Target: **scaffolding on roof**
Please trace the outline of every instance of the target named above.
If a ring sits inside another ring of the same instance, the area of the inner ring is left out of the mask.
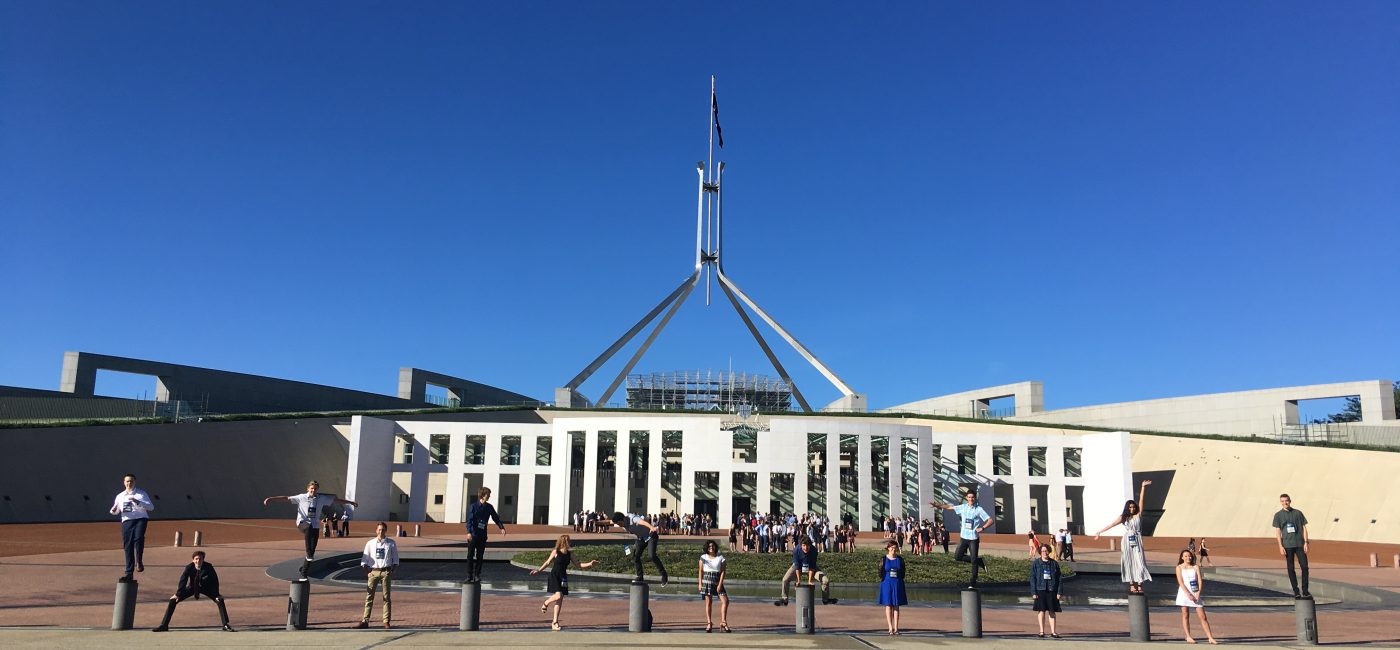
[[[629,375],[626,379],[627,407],[638,409],[718,411],[732,413],[744,408],[761,413],[776,413],[790,411],[792,407],[792,388],[785,380],[764,375],[718,371],[678,371]]]

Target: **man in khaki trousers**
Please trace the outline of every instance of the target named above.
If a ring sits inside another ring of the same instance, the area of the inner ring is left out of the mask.
[[[355,628],[360,629],[367,628],[372,612],[376,588],[382,584],[383,590],[383,628],[391,629],[391,574],[400,562],[396,542],[387,536],[388,525],[381,521],[376,528],[376,536],[367,542],[364,548],[361,565],[366,570],[368,578],[366,599],[361,622]]]

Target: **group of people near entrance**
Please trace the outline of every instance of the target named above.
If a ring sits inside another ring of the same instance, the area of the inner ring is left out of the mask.
[[[1039,543],[1032,532],[1027,539],[1034,544],[1029,583],[1040,636],[1058,637],[1055,614],[1061,611],[1061,569],[1054,555],[1073,557],[1068,531],[1060,531],[1055,546]],[[125,563],[122,580],[132,580],[134,572],[144,572],[145,531],[155,503],[146,491],[137,487],[135,474],[123,476],[124,490],[116,495],[109,513],[120,516]],[[400,562],[396,542],[388,536],[388,524],[379,521],[375,536],[365,543],[360,563],[367,576],[365,606],[357,628],[368,628],[376,592],[383,593],[382,625],[392,628],[391,577]],[[1293,507],[1289,494],[1283,494],[1272,524],[1295,598],[1310,598],[1309,585],[1307,517]],[[1095,539],[1114,527],[1122,526],[1120,573],[1131,594],[1143,594],[1143,585],[1151,580],[1142,539],[1142,507],[1150,481],[1143,480],[1136,500],[1128,499],[1119,515],[1093,535]],[[1210,643],[1216,643],[1205,610],[1203,597],[1205,581],[1201,565],[1209,558],[1204,538],[1197,547],[1194,539],[1178,554],[1175,575],[1178,588],[1174,605],[1179,606],[1186,642],[1195,643],[1190,631],[1190,612],[1194,609]],[[196,551],[183,571],[156,632],[166,631],[178,603],[204,596],[217,605],[223,630],[232,631],[217,572],[203,551]],[[977,502],[976,492],[968,491],[963,504],[929,503],[959,515],[961,526],[955,560],[971,565],[969,588],[975,588],[986,563],[980,555],[980,535],[993,525],[993,520]],[[354,501],[318,493],[319,483],[310,480],[304,494],[266,497],[264,505],[283,500],[297,505],[295,522],[305,541],[305,556],[298,573],[306,580],[322,530],[319,519],[323,507],[338,504],[359,505]],[[707,540],[697,563],[697,590],[705,602],[706,632],[713,630],[713,602],[719,601],[720,629],[728,633],[729,598],[725,590],[726,561],[716,540]],[[888,539],[879,567],[877,603],[884,607],[888,634],[899,635],[900,607],[908,603],[905,587],[906,567],[898,539]],[[581,562],[574,557],[569,535],[561,535],[543,564],[530,572],[532,576],[549,569],[548,597],[540,609],[543,614],[553,607],[551,629],[558,630],[571,567],[586,571],[599,561]],[[479,582],[491,523],[504,535],[506,527],[490,502],[491,489],[482,487],[467,513],[468,582]],[[635,581],[643,581],[643,560],[651,559],[665,586],[670,578],[657,552],[660,530],[648,517],[614,512],[610,523],[622,527],[633,539],[627,550],[634,559]],[[778,606],[788,605],[788,585],[821,585],[823,604],[832,604],[829,579],[817,568],[818,547],[809,535],[796,535],[791,564],[781,582]],[[1301,582],[1295,565],[1301,569]]]

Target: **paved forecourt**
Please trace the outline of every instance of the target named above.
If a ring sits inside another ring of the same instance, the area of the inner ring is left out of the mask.
[[[301,540],[288,520],[246,520],[226,522],[161,522],[148,537],[145,572],[136,575],[141,584],[134,631],[111,633],[112,595],[123,561],[116,526],[109,524],[0,526],[0,579],[8,586],[0,604],[0,646],[131,645],[220,645],[365,647],[378,644],[457,645],[541,646],[576,645],[704,645],[780,647],[906,647],[914,643],[974,643],[981,647],[1013,647],[1040,642],[1029,608],[986,606],[983,614],[984,640],[960,639],[960,611],[952,601],[902,608],[903,637],[884,636],[883,610],[869,601],[817,607],[817,636],[793,635],[793,608],[776,608],[767,600],[735,598],[728,617],[735,634],[703,633],[704,609],[698,598],[653,598],[654,635],[627,634],[627,600],[613,597],[569,597],[561,614],[564,632],[550,632],[548,616],[538,612],[545,593],[485,591],[482,598],[481,633],[456,632],[459,599],[454,592],[405,590],[394,592],[394,630],[350,631],[362,612],[363,589],[320,580],[313,583],[308,632],[285,632],[288,583],[266,576],[267,566],[300,556]],[[196,528],[203,531],[210,560],[218,569],[236,634],[195,631],[217,629],[216,607],[204,601],[184,601],[177,611],[169,634],[151,634],[193,548],[169,546],[175,528],[183,529],[187,543]],[[1400,609],[1391,598],[1373,607],[1319,607],[1319,625],[1324,643],[1400,644]],[[1218,638],[1225,642],[1288,645],[1294,643],[1294,616],[1290,607],[1215,607],[1208,610]],[[1319,542],[1314,579],[1356,584],[1377,591],[1400,592],[1400,569],[1365,567],[1366,547]],[[1100,647],[1127,641],[1127,613],[1120,607],[1069,607],[1060,617],[1060,631],[1067,639]],[[1220,564],[1282,573],[1282,562],[1269,554],[1273,540],[1217,540],[1213,556]],[[396,538],[404,549],[463,542],[460,526],[428,524],[422,537]],[[354,538],[323,538],[317,557],[359,551],[368,537],[369,522],[357,522]],[[508,536],[493,538],[493,546],[552,539],[565,529],[513,525]],[[1179,614],[1175,608],[1152,609],[1154,640],[1180,639]],[[1086,538],[1076,543],[1081,560],[1114,563],[1118,554]],[[1148,540],[1153,564],[1167,564],[1181,541],[1158,538]],[[995,553],[1020,554],[1020,537],[996,535],[986,546]],[[93,546],[109,540],[102,550],[79,550],[88,536]],[[600,537],[624,540],[623,534]]]

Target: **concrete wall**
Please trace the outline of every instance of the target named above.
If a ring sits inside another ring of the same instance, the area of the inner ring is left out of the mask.
[[[409,409],[432,406],[425,399],[427,385],[445,386],[461,406],[514,405],[530,401],[530,397],[476,382],[413,368],[400,368],[399,397],[290,380],[168,363],[80,352],[65,352],[60,391],[68,396],[94,396],[98,369],[153,376],[156,381],[156,401],[176,399],[205,403],[208,413],[258,413]]]
[[[1146,508],[1163,510],[1153,534],[1161,536],[1198,537],[1273,537],[1272,516],[1279,509],[1278,494],[1290,493],[1294,506],[1308,515],[1310,535],[1318,539],[1400,543],[1400,453],[1136,435],[1131,438],[1133,470],[1136,478],[1153,478]]]
[[[1015,413],[1019,417],[1043,411],[1043,382],[1028,381],[980,389],[924,399],[890,407],[882,410],[890,412],[907,412],[959,417],[982,417],[990,400],[1006,397],[1014,397]]]
[[[263,508],[261,501],[265,496],[299,494],[309,479],[320,480],[323,492],[343,494],[347,452],[344,438],[334,430],[335,418],[296,420],[45,428],[0,429],[0,477],[0,522],[116,521],[107,511],[115,494],[122,490],[122,474],[131,472],[156,501],[156,519],[190,518],[287,517],[289,526],[294,512],[286,503]]]
[[[1298,424],[1297,400],[1304,400],[1353,396],[1360,396],[1364,423],[1397,425],[1391,381],[1373,380],[1191,396],[1111,404],[1045,411],[1011,419],[1048,423],[1071,424],[1135,430],[1148,430],[1240,436],[1277,434],[1283,424]]]

